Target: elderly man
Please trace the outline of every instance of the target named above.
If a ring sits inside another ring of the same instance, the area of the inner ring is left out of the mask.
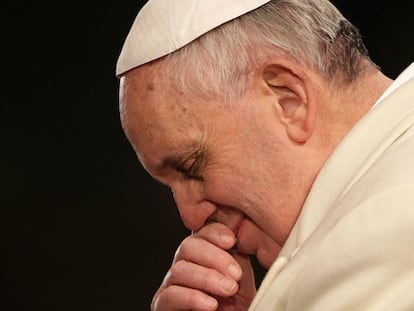
[[[327,0],[208,0],[150,0],[139,13],[126,40],[117,65],[117,74],[120,78],[120,111],[123,128],[143,166],[155,178],[170,187],[185,226],[194,232],[180,244],[171,267],[153,300],[152,310],[414,310],[414,249],[414,66],[410,67],[394,81],[384,76],[370,60],[356,28]],[[248,255],[253,255],[269,270],[257,293]]]

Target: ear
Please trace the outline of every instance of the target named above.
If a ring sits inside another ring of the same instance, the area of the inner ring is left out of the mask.
[[[264,67],[263,74],[263,79],[275,98],[274,103],[274,107],[279,118],[282,124],[284,124],[288,135],[294,142],[302,144],[310,138],[315,128],[315,111],[313,101],[309,99],[307,81],[302,74],[303,74],[295,65],[289,62],[273,62]]]

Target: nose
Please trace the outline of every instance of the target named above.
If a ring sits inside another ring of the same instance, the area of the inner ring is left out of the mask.
[[[185,182],[180,182],[175,184],[171,187],[176,204],[182,220],[187,229],[195,231],[199,230],[204,225],[211,215],[215,212],[217,208],[215,204],[205,199],[203,193],[202,186],[196,181],[189,181]]]

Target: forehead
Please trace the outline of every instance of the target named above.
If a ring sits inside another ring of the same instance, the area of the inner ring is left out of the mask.
[[[161,62],[157,63],[151,63],[133,70],[125,75],[121,80],[120,93],[120,105],[121,117],[126,117],[125,121],[129,121],[130,116],[136,117],[144,113],[151,115],[151,120],[160,116],[159,114],[169,108],[170,113],[165,115],[179,114],[179,109],[185,110],[183,105],[183,101],[179,101],[178,97],[163,76],[162,71]]]
[[[205,112],[199,101],[190,100],[171,87],[162,74],[160,62],[143,66],[130,72],[121,79],[120,92],[120,112],[122,125],[127,136],[142,162],[147,162],[149,158],[160,157],[167,152],[174,150],[186,148],[193,146],[200,140],[205,130]]]

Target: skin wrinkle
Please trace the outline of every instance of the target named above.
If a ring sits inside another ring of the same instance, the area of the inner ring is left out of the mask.
[[[320,170],[345,135],[370,109],[372,105],[391,83],[364,54],[341,53],[339,62],[334,56],[342,50],[334,46],[326,51],[328,57],[311,55],[305,59],[280,51],[280,47],[270,48],[271,44],[252,43],[259,51],[253,50],[243,61],[256,60],[232,69],[239,61],[232,52],[223,50],[208,58],[208,50],[229,45],[223,37],[217,42],[211,37],[194,40],[204,52],[200,56],[186,47],[166,57],[134,69],[121,78],[121,99],[120,108],[122,125],[143,166],[154,178],[171,188],[179,212],[184,224],[194,235],[187,237],[181,245],[188,245],[185,240],[194,242],[198,239],[213,244],[210,254],[219,249],[219,254],[229,255],[228,248],[209,240],[208,233],[221,232],[236,240],[237,254],[254,255],[265,268],[270,266],[285,243],[300,213],[305,201]],[[334,43],[351,45],[361,38],[346,35],[357,35],[351,27]],[[320,50],[319,43],[309,36],[299,52],[306,55],[310,49]],[[284,39],[293,39],[293,49],[303,44],[289,27],[285,27]],[[199,262],[200,267],[212,269],[215,273],[226,265],[213,259],[209,263]],[[317,7],[319,22],[324,23],[326,8]],[[155,301],[169,285],[168,274],[156,297]],[[333,27],[337,23],[335,12],[331,10]],[[195,289],[190,284],[181,284],[187,289]],[[300,20],[291,21],[301,29]],[[309,23],[305,26],[311,31],[315,25]],[[201,292],[209,295],[210,291],[200,287]],[[241,72],[245,73],[240,82],[237,78]],[[178,257],[187,257],[178,249]],[[217,55],[222,62],[214,61]],[[346,62],[348,56],[353,59]]]
[[[149,66],[142,66],[121,79],[121,118],[124,129],[142,164],[153,177],[171,188],[184,225],[196,235],[210,224],[220,223],[231,229],[237,240],[237,251],[242,254],[254,254],[264,267],[269,267],[284,244],[297,218],[319,170],[348,129],[356,123],[391,81],[374,72],[361,76],[362,90],[357,83],[338,90],[316,72],[300,63],[282,57],[271,59],[263,66],[251,73],[246,93],[228,106],[224,101],[186,96],[175,91],[171,83],[163,76],[153,74],[162,62]],[[206,155],[204,165],[200,165],[199,175],[191,177],[187,171],[194,157],[201,149]],[[158,172],[156,168],[163,162],[163,172]],[[152,83],[156,92],[150,90],[147,83]],[[269,70],[276,75],[263,74]],[[304,135],[294,134],[299,129]],[[337,122],[329,122],[334,118]]]
[[[131,139],[139,158],[147,169],[160,181],[169,184],[174,175],[168,177],[158,176],[151,170],[159,161],[157,147],[168,145],[169,151],[162,155],[174,154],[173,150],[182,150],[193,144],[200,146],[215,156],[209,156],[203,171],[210,173],[203,175],[209,187],[201,192],[214,203],[226,199],[218,206],[242,206],[249,218],[254,219],[282,245],[297,217],[297,213],[293,215],[278,208],[270,207],[275,205],[272,200],[275,187],[291,184],[298,189],[305,189],[299,198],[298,193],[285,191],[283,202],[294,202],[301,198],[300,207],[309,191],[314,177],[306,181],[301,179],[295,180],[296,172],[303,171],[302,167],[316,167],[311,161],[322,161],[322,158],[313,160],[311,155],[314,150],[330,150],[331,144],[323,145],[322,142],[336,141],[336,139],[323,139],[322,133],[338,136],[345,131],[336,124],[338,134],[330,128],[318,130],[306,144],[289,143],[295,152],[308,162],[288,161],[291,151],[283,147],[287,142],[283,136],[271,138],[277,133],[282,134],[284,130],[272,120],[279,117],[269,104],[258,104],[256,98],[261,96],[268,102],[277,90],[272,91],[264,84],[255,84],[262,77],[256,72],[251,74],[252,79],[244,98],[235,105],[231,105],[231,109],[221,109],[223,102],[186,99],[172,90],[164,77],[151,75],[161,65],[159,61],[156,65],[144,66],[137,70],[130,79],[134,96],[129,98],[130,104],[121,104],[122,115],[130,113],[132,120],[139,120],[142,114],[151,116],[133,124],[124,116],[124,125],[130,138],[141,135],[141,140]],[[308,76],[312,71],[300,70],[302,77],[316,88],[305,90],[310,104],[317,95],[321,100],[330,99],[329,95],[321,96],[327,92],[324,80],[315,75]],[[237,204],[229,197],[215,196],[222,190],[209,182],[217,178],[225,182],[226,186],[234,190],[233,196],[238,200]],[[249,192],[239,192],[249,183],[256,179],[258,171],[267,176],[260,176],[265,180],[273,180],[277,183],[260,183]],[[233,154],[235,150],[239,150],[237,157],[241,155],[247,159],[255,159],[243,165],[228,159],[227,155]],[[137,85],[144,80],[154,84],[158,92],[141,91]],[[268,223],[269,213],[279,219],[277,228]],[[326,106],[325,115],[319,116],[327,119],[333,107]],[[355,115],[359,113],[365,106],[356,105]],[[325,124],[315,119],[315,125],[322,129]],[[260,202],[266,212],[261,212],[256,202]],[[142,145],[151,147],[146,152],[142,153]],[[175,124],[174,133],[170,129],[169,124]],[[346,117],[355,122],[355,117],[350,115]],[[273,163],[268,169],[264,163]],[[170,134],[180,138],[171,139]],[[302,66],[295,62],[293,66]],[[142,155],[151,155],[151,159]],[[163,98],[168,98],[167,104]],[[323,106],[317,102],[317,107]],[[284,164],[290,162],[290,167]],[[162,94],[176,94],[166,96]],[[273,162],[272,158],[279,159]],[[302,147],[309,145],[307,149]],[[187,111],[184,115],[183,109]],[[216,148],[220,149],[218,154]],[[209,176],[214,175],[214,179]]]
[[[215,164],[213,161],[210,165],[211,168],[212,166],[212,170],[214,170],[214,166]],[[256,150],[254,148],[252,149],[251,147],[250,150]],[[220,165],[220,163],[215,163],[218,164]],[[222,134],[225,135],[225,134],[226,133]],[[213,138],[212,140],[214,140]]]

